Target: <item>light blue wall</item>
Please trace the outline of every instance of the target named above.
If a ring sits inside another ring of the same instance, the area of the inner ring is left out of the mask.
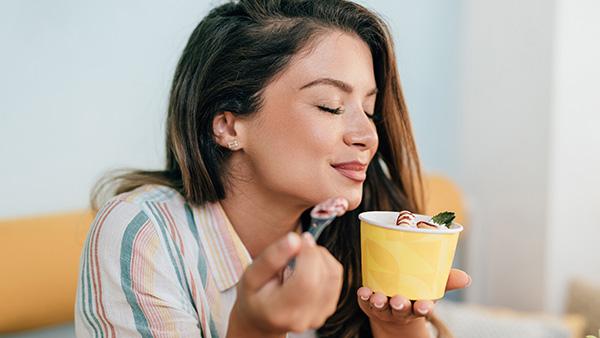
[[[191,32],[210,7],[210,2],[201,0],[161,1],[89,1],[67,0],[46,1],[4,0],[0,3],[0,180],[0,191],[7,192],[0,200],[0,217],[59,211],[87,207],[92,184],[108,169],[128,167],[149,169],[161,167],[164,160],[164,123],[168,92],[176,63]]]
[[[191,31],[212,6],[223,1],[123,1],[83,2],[74,0],[38,1],[0,0],[0,132],[0,187],[11,194],[11,198],[0,202],[0,216],[11,216],[86,207],[91,185],[108,169],[125,167],[154,168],[161,166],[163,159],[164,120],[168,90],[176,62]],[[390,25],[396,41],[400,69],[408,104],[411,110],[418,143],[425,168],[453,174],[456,145],[453,135],[458,129],[456,109],[456,56],[458,9],[454,1],[441,0],[397,1],[370,0],[363,3],[384,15]]]
[[[394,37],[399,69],[406,100],[410,111],[418,147],[424,168],[428,171],[441,172],[454,177],[458,176],[458,148],[459,118],[458,105],[459,45],[461,0],[363,0],[358,2],[379,13],[388,23]]]

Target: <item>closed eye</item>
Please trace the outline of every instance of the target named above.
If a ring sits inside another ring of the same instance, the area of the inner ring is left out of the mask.
[[[344,111],[344,109],[342,107],[332,108],[324,106],[316,106],[321,110],[330,113],[338,115],[342,114]]]
[[[342,115],[345,111],[342,107],[332,108],[324,106],[316,106],[322,111],[337,115]],[[370,114],[366,112],[364,112],[370,120],[374,121],[376,123],[381,122],[381,118],[380,114]]]

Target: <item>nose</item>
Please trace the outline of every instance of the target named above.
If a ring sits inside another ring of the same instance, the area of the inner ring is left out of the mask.
[[[357,147],[361,150],[369,150],[378,146],[378,137],[376,128],[373,122],[367,116],[363,111],[358,111],[354,114],[355,118],[348,119],[348,123],[346,131],[344,135],[344,141],[348,146]]]

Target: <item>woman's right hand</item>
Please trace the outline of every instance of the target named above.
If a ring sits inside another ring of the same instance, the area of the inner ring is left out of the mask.
[[[237,298],[230,316],[227,337],[280,337],[291,331],[300,332],[322,326],[328,317],[335,312],[342,285],[343,266],[323,247],[316,245],[311,235],[306,233],[301,236],[295,233],[290,234],[267,247],[246,270],[242,276],[237,288]],[[282,281],[281,274],[290,260],[295,255],[296,261],[293,273]]]

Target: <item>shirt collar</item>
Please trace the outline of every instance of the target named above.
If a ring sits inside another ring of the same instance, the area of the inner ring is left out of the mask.
[[[198,233],[205,255],[207,261],[207,265],[219,291],[223,292],[237,284],[247,266],[252,262],[252,258],[230,222],[224,210],[219,202],[209,203],[199,208],[194,208]]]

